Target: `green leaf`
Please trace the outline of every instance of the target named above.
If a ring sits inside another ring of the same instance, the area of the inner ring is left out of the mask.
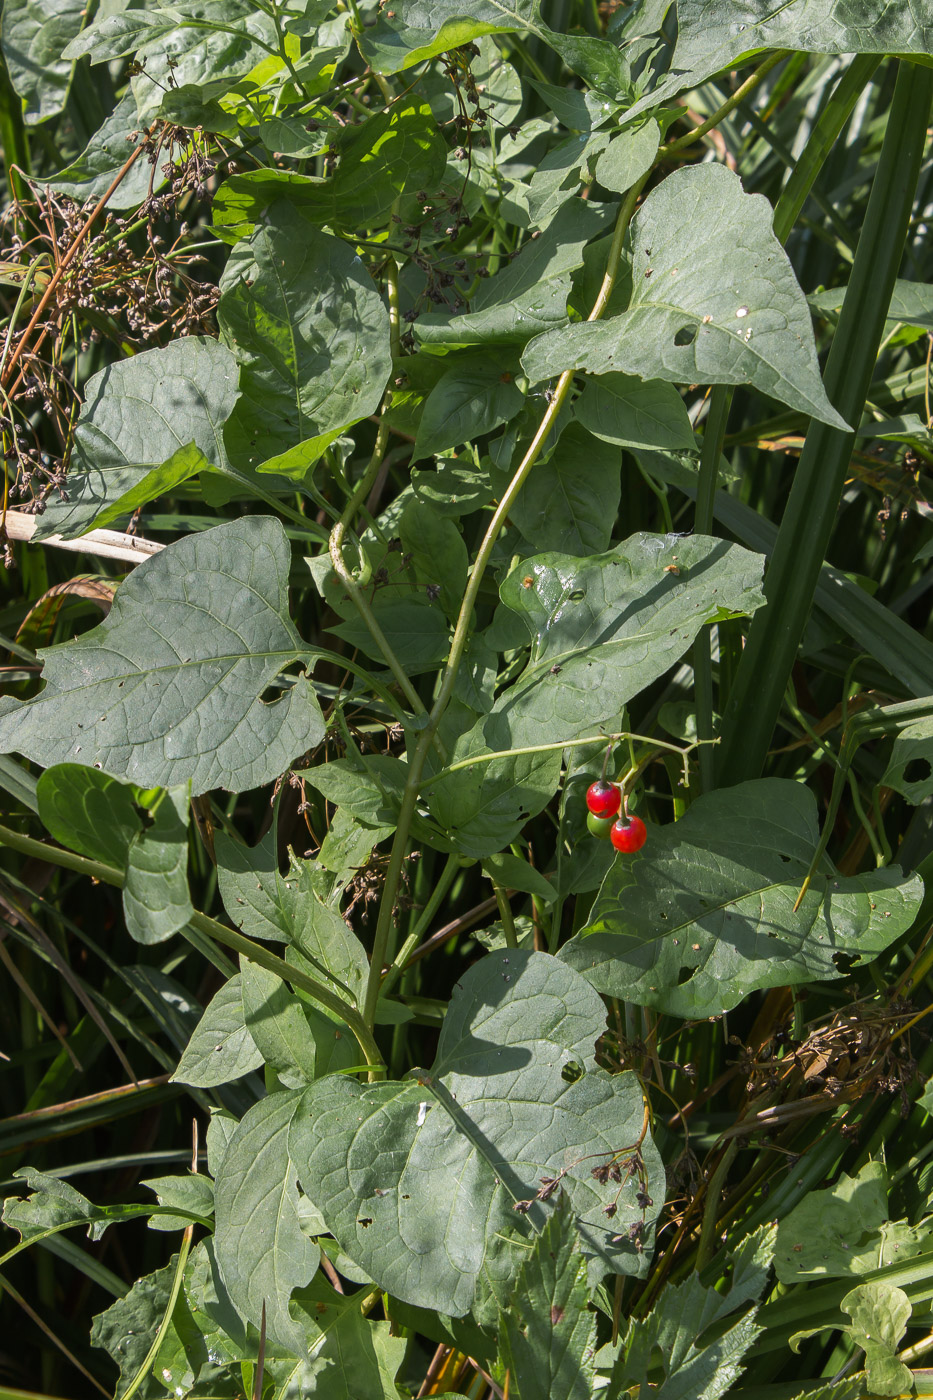
[[[68,500],[52,500],[37,524],[36,539],[55,533],[76,537],[101,520],[129,511],[208,464],[222,470],[226,463],[221,433],[237,399],[237,364],[228,350],[215,341],[200,337],[186,337],[111,365],[89,379],[76,429],[74,452],[68,475]],[[130,502],[126,494],[142,486],[142,495]]]
[[[138,806],[139,790],[84,765],[63,763],[48,768],[39,777],[36,789],[40,818],[54,839],[63,845],[88,857],[124,870],[130,845],[143,826]]]
[[[209,1088],[231,1082],[256,1069],[262,1064],[263,1058],[246,1026],[242,1002],[240,974],[236,974],[221,987],[206,1008],[172,1076],[172,1080],[195,1087]]]
[[[221,296],[217,314],[222,336],[240,363],[241,398],[227,432],[227,441],[234,459],[254,465],[307,440],[354,423],[377,409],[391,368],[388,313],[362,262],[344,242],[323,232],[299,211],[280,201],[272,205],[262,226],[233,249],[220,281]]]
[[[442,515],[426,503],[412,497],[406,502],[398,527],[404,552],[409,555],[420,584],[438,589],[441,604],[450,621],[456,621],[466,586],[469,568],[469,558],[463,538],[451,519]]]
[[[43,0],[39,5],[33,0],[4,0],[0,25],[0,44],[12,84],[24,103],[23,117],[27,125],[33,125],[60,114],[64,110],[74,65],[63,54],[69,43],[80,31],[86,15],[84,0]]]
[[[170,1300],[178,1259],[174,1254],[166,1266],[138,1279],[123,1298],[119,1299],[107,1309],[94,1317],[90,1337],[92,1345],[106,1350],[120,1369],[120,1377],[116,1390],[116,1400],[122,1396],[144,1363],[163,1319]]]
[[[407,777],[406,766],[396,757],[389,755],[367,755],[359,760],[340,759],[305,770],[303,779],[322,793],[327,800],[339,808],[344,808],[361,821],[373,827],[390,825],[394,828],[397,812]]]
[[[100,1238],[109,1222],[107,1210],[96,1206],[67,1182],[29,1167],[16,1170],[13,1177],[24,1180],[34,1194],[25,1200],[11,1195],[4,1199],[2,1221],[20,1234],[21,1239],[25,1242],[46,1232],[69,1224],[86,1225],[88,1237],[96,1240]]]
[[[429,0],[412,0],[398,19],[387,19],[383,13],[374,28],[365,30],[359,41],[362,55],[378,73],[393,73],[403,70],[441,53],[470,43],[485,34],[513,32],[528,29],[541,35],[545,30],[536,22],[537,0],[475,0],[466,12],[463,0],[440,0],[436,5]]]
[[[562,754],[557,751],[487,761],[440,778],[426,791],[429,812],[462,854],[477,858],[491,856],[516,839],[529,819],[543,810],[559,786]],[[451,763],[488,755],[492,751],[483,738],[483,726],[481,722],[456,741],[448,756]]]
[[[317,219],[352,230],[386,224],[394,211],[405,221],[407,211],[414,217],[423,217],[413,195],[419,190],[434,191],[440,183],[446,167],[447,146],[434,121],[429,105],[423,101],[397,103],[357,125],[349,126],[335,143],[340,160],[334,178],[319,185],[314,206]]]
[[[889,787],[900,793],[914,805],[920,805],[933,791],[933,720],[921,719],[904,727],[895,737],[887,767],[880,781],[882,785]]]
[[[909,928],[922,899],[923,881],[892,866],[842,878],[826,859],[797,910],[793,907],[819,838],[815,798],[795,781],[773,778],[752,781],[701,796],[673,826],[651,829],[646,844],[636,857],[615,862],[599,892],[586,927],[561,950],[560,957],[587,977],[601,992],[685,1018],[717,1016],[757,989],[844,977],[853,963],[869,962]]]
[[[577,1248],[577,1236],[568,1202],[562,1197],[535,1243],[533,1251],[521,1269],[511,1306],[499,1316],[500,1363],[510,1371],[510,1395],[517,1389],[520,1400],[591,1400],[595,1378],[596,1314],[588,1309],[587,1264]]]
[[[288,1309],[292,1289],[308,1284],[317,1269],[320,1249],[299,1231],[297,1176],[288,1149],[288,1127],[301,1099],[299,1094],[285,1090],[264,1099],[249,1110],[234,1131],[223,1158],[221,1172],[215,1187],[215,1224],[214,1247],[219,1270],[234,1306],[252,1324],[259,1328],[265,1304],[267,1336],[294,1355],[305,1355],[307,1333]]]
[[[640,126],[627,128],[612,139],[597,161],[595,171],[597,179],[605,188],[620,193],[625,193],[652,167],[660,144],[661,132],[656,120],[650,119]]]
[[[741,1360],[764,1330],[755,1322],[753,1311],[732,1324],[705,1347],[702,1343],[704,1331],[729,1311],[721,1296],[711,1289],[704,1289],[695,1276],[682,1284],[668,1288],[646,1319],[632,1320],[610,1382],[609,1393],[614,1398],[628,1393],[635,1384],[648,1393],[648,1374],[658,1363],[664,1378],[650,1390],[660,1400],[715,1400],[729,1390],[743,1370]]]
[[[906,1221],[890,1221],[887,1202],[888,1182],[884,1166],[878,1162],[867,1162],[853,1178],[842,1172],[833,1185],[823,1190],[810,1191],[779,1223],[774,1267],[779,1280],[785,1284],[808,1278],[855,1277],[913,1257],[929,1247],[931,1225],[926,1222],[912,1228]]]
[[[139,128],[137,103],[132,91],[127,91],[90,140],[82,153],[55,175],[34,182],[81,202],[99,200],[109,188],[132,151],[126,139],[130,132]],[[153,190],[156,194],[165,183],[165,177],[158,164],[154,167],[142,158],[137,160],[110,196],[107,207],[115,210],[136,209],[146,199],[151,181]]]
[[[576,556],[586,556],[602,552],[609,547],[617,515],[621,493],[621,453],[614,447],[595,439],[580,423],[571,423],[561,434],[556,446],[548,458],[537,465],[522,488],[510,514],[511,519],[537,551],[553,551]]]
[[[913,1310],[906,1293],[898,1287],[878,1282],[859,1285],[842,1299],[840,1306],[852,1319],[852,1326],[846,1329],[854,1341],[865,1350],[866,1379],[869,1390],[878,1396],[898,1396],[912,1390],[914,1378],[909,1368],[897,1359],[895,1353]]]
[[[192,1222],[189,1215],[197,1215],[209,1221],[213,1214],[214,1187],[210,1178],[197,1173],[185,1175],[168,1176],[141,1180],[140,1185],[154,1192],[160,1206],[179,1209],[190,1214],[174,1216],[169,1214],[155,1215],[150,1219],[150,1229],[166,1232],[187,1228]]]
[[[739,178],[720,165],[699,165],[675,171],[650,193],[632,223],[633,287],[629,309],[620,316],[549,331],[529,343],[521,359],[528,376],[536,382],[572,368],[599,374],[613,370],[688,384],[747,384],[838,429],[847,428],[828,400],[821,382],[808,305],[787,257],[771,229],[773,210],[765,198],[745,194]],[[730,249],[727,275],[723,276],[722,249],[726,238]]]
[[[274,829],[255,848],[248,848],[217,832],[215,839],[219,884],[224,904],[233,922],[252,938],[283,940],[312,966],[314,976],[323,976],[343,998],[354,1004],[359,998],[368,975],[368,959],[363,946],[336,909],[322,901],[319,894],[320,872],[315,864],[293,857],[286,875],[279,872]],[[379,836],[379,828],[367,834],[374,842]]]
[[[245,1026],[266,1064],[276,1071],[287,1088],[295,1088],[311,1082],[315,1079],[315,1040],[304,1005],[277,975],[244,959],[241,972],[241,989]]]
[[[513,854],[500,852],[489,856],[483,862],[483,871],[504,888],[513,889],[527,892],[550,902],[556,899],[557,893],[550,881],[527,861]]]
[[[325,727],[310,682],[302,676],[276,704],[265,703],[264,692],[283,668],[308,652],[286,613],[290,546],[278,520],[250,516],[180,540],[140,564],[117,591],[110,614],[99,627],[45,653],[45,687],[36,698],[0,713],[0,751],[16,750],[42,764],[76,761],[101,767],[147,786],[173,786],[191,780],[195,795],[221,785],[238,791],[261,784],[280,774],[294,756],[321,741]]]
[[[503,604],[521,616],[532,640],[529,664],[516,683],[501,694],[482,728],[488,748],[501,749],[574,739],[614,720],[627,702],[660,676],[689,646],[704,623],[754,611],[763,601],[760,582],[763,559],[740,548],[711,538],[639,534],[607,553],[582,559],[546,554],[524,560],[499,588]]]
[[[342,879],[346,879],[367,864],[375,846],[392,834],[392,827],[387,826],[374,828],[362,825],[345,808],[340,808],[334,814],[317,856],[318,863]]]
[[[468,313],[452,316],[421,314],[415,328],[416,337],[424,343],[469,345],[490,343],[524,344],[533,336],[566,319],[572,272],[582,265],[585,245],[604,230],[612,211],[575,197],[568,199],[538,237],[528,240],[515,258],[494,276],[481,282]]]
[[[522,392],[514,382],[512,373],[494,363],[486,367],[453,368],[443,375],[426,399],[417,432],[411,463],[468,441],[472,441],[515,416],[521,410],[524,400]]]
[[[397,1400],[400,1392],[394,1378],[403,1363],[408,1345],[407,1337],[393,1335],[389,1322],[369,1320],[361,1314],[358,1298],[344,1298],[330,1290],[315,1288],[314,1319],[321,1336],[313,1343],[313,1359],[296,1364],[275,1360],[268,1362],[268,1371],[275,1381],[274,1400],[363,1400]]]
[[[407,673],[411,675],[436,668],[447,656],[450,643],[448,622],[439,602],[433,602],[424,594],[411,594],[408,598],[377,595],[370,608],[392,650]],[[327,630],[375,660],[382,660],[382,653],[376,645],[366,624],[357,615]]]
[[[909,4],[892,6],[885,0],[862,0],[857,5],[848,0],[798,0],[790,5],[775,5],[772,0],[732,0],[727,11],[718,0],[678,0],[678,40],[671,67],[686,71],[711,62],[710,55],[716,54],[715,68],[724,68],[732,57],[757,49],[792,49],[820,53],[930,53],[933,49],[933,8],[928,0],[912,0]]]
[[[675,451],[696,451],[696,439],[682,396],[671,384],[662,380],[646,380],[620,373],[608,373],[586,381],[583,392],[574,404],[574,413],[579,422],[598,438],[626,447],[654,447]]]
[[[137,942],[148,945],[160,943],[185,926],[193,912],[187,878],[190,793],[187,785],[167,791],[151,806],[148,821],[131,840],[127,852],[126,876],[123,891],[123,908],[128,931]]]
[[[605,1025],[603,1005],[585,983],[547,955],[513,950],[483,957],[458,982],[443,1024],[435,1066],[429,1075],[417,1070],[408,1081],[364,1085],[341,1076],[319,1081],[306,1090],[291,1130],[290,1149],[302,1186],[346,1253],[380,1286],[403,1301],[461,1317],[475,1303],[478,1284],[503,1298],[547,1212],[534,1201],[543,1177],[560,1177],[580,1227],[583,1253],[596,1272],[641,1273],[646,1260],[629,1240],[630,1225],[648,1233],[658,1207],[638,1205],[638,1192],[660,1201],[664,1191],[651,1138],[643,1138],[643,1098],[634,1074],[610,1075],[595,1066],[594,1046]],[[595,1160],[636,1162],[633,1176],[623,1167],[623,1185],[601,1184],[590,1174]],[[602,1211],[612,1201],[619,1203],[612,1224]],[[516,1212],[516,1202],[533,1200]]]
[[[493,496],[493,488],[488,474],[460,460],[441,458],[436,465],[436,470],[412,469],[411,482],[417,498],[425,500],[437,513],[459,517],[467,516],[487,504]]]

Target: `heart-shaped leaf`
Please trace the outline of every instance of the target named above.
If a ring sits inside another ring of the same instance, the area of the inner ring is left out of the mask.
[[[324,725],[310,682],[302,675],[280,701],[266,703],[264,692],[284,666],[309,653],[288,617],[287,589],[291,550],[281,524],[272,518],[247,517],[183,539],[142,563],[118,589],[110,614],[95,630],[44,653],[46,686],[33,701],[8,704],[0,715],[0,751],[16,750],[44,765],[68,761],[90,764],[146,786],[174,786],[190,780],[196,795],[218,786],[244,791],[279,775],[294,756],[321,741]]]
[[[819,839],[816,803],[808,789],[789,779],[762,779],[703,795],[675,825],[652,829],[639,855],[615,861],[602,886],[585,927],[558,955],[604,993],[682,1017],[701,1018],[727,1011],[754,990],[843,977],[853,962],[870,961],[908,929],[920,904],[924,885],[918,876],[904,877],[896,865],[844,878],[825,860],[797,910],[793,908]]]
[[[607,320],[581,322],[537,336],[525,349],[521,364],[535,382],[573,368],[599,374],[613,371],[689,384],[752,384],[766,394],[836,428],[847,428],[823,390],[808,306],[789,260],[771,229],[773,210],[765,198],[745,194],[739,179],[721,165],[699,165],[675,171],[650,194],[631,225],[632,295],[628,310]],[[723,246],[729,247],[728,262],[723,262]]]
[[[650,1202],[663,1196],[658,1157],[646,1129],[643,1095],[634,1074],[610,1075],[595,1066],[594,1046],[605,1025],[604,1006],[584,981],[547,954],[511,950],[490,955],[471,968],[455,989],[444,1023],[434,1069],[403,1082],[363,1085],[336,1075],[308,1087],[291,1128],[289,1151],[303,1188],[344,1250],[379,1286],[406,1302],[459,1316],[475,1305],[478,1285],[501,1299],[546,1215],[534,1198],[558,1177],[576,1215],[584,1251],[596,1272],[641,1273],[646,1259],[635,1243],[657,1215]]]

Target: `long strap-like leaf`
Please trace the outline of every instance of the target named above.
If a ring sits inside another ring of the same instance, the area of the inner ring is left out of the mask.
[[[768,606],[756,613],[724,716],[722,745],[717,766],[720,786],[759,776],[762,769],[834,525],[855,436],[812,421],[765,580]],[[868,390],[906,238],[923,151],[933,89],[933,70],[901,61],[883,147],[846,296],[824,375],[827,393],[842,417],[856,429]]]

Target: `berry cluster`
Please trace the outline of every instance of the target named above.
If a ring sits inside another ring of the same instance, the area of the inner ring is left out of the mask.
[[[646,843],[647,831],[644,823],[638,816],[630,815],[622,809],[622,796],[619,787],[602,779],[590,785],[586,795],[586,802],[588,810],[587,825],[590,832],[599,839],[610,839],[617,852],[628,854],[638,851]]]

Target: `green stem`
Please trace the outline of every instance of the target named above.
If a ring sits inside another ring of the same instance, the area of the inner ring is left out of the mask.
[[[391,931],[394,908],[426,758],[441,720],[452,697],[456,676],[467,644],[474,608],[493,548],[520,491],[535,464],[570,391],[575,372],[568,370],[559,377],[548,407],[525,454],[491,519],[471,570],[458,618],[446,667],[426,725],[411,756],[377,921],[363,1013],[367,1026],[373,1026]],[[638,196],[647,178],[647,173],[627,194],[620,209],[603,282],[588,320],[601,318],[616,280],[624,237],[636,207]]]
[[[506,891],[496,880],[491,879],[502,923],[506,946],[514,949],[518,949],[518,940],[513,917]]]
[[[772,69],[785,60],[791,52],[787,50],[778,50],[771,54],[715,113],[700,125],[676,140],[661,147],[658,152],[657,162],[678,153],[710,131],[742,103]]]
[[[720,463],[733,392],[731,386],[717,385],[712,388],[701,454],[695,517],[695,533],[710,535],[713,529],[714,503]],[[709,745],[713,738],[713,692],[710,627],[706,626],[698,633],[693,650],[696,704],[697,734],[702,743],[699,753],[700,782],[703,791],[710,791],[714,782],[714,755]]]
[[[167,1333],[181,1288],[193,1234],[193,1227],[189,1226],[184,1232],[169,1298],[162,1320],[150,1347],[141,1365],[126,1390],[122,1392],[121,1400],[131,1400],[144,1382],[148,1379],[149,1371]]]
[[[461,868],[461,858],[454,852],[449,856],[443,872],[412,931],[406,939],[389,968],[382,983],[381,995],[387,995],[404,969],[409,957],[423,940],[425,934]]]
[[[726,708],[718,780],[726,786],[761,774],[836,518],[838,505],[875,362],[903,251],[922,159],[933,86],[933,73],[922,66],[901,62],[883,146],[845,299],[824,375],[828,397],[852,430],[846,432],[815,421],[810,426],[764,583],[767,605],[755,615]]]
[[[709,1181],[707,1188],[695,1267],[698,1272],[705,1266],[712,1254],[715,1241],[715,1230],[720,1204],[721,1191],[729,1170],[738,1150],[738,1139],[732,1138],[726,1147]]]
[[[340,996],[259,944],[198,911],[194,911],[188,923],[197,933],[236,952],[301,990],[339,1017],[351,1028],[372,1071],[384,1069],[382,1058],[371,1032],[356,1010]],[[125,881],[124,873],[117,868],[31,838],[0,825],[0,844],[27,856],[68,869],[99,882],[122,888]]]

